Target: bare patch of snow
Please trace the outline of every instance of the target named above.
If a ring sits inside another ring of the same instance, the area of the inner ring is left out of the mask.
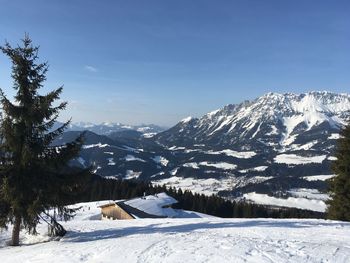
[[[259,167],[255,167],[247,169],[240,170],[239,172],[243,173],[247,173],[253,171],[257,171],[261,172],[266,170],[268,167],[269,166],[257,166]]]
[[[88,149],[97,147],[100,148],[104,148],[110,145],[107,144],[97,143],[98,144],[83,145],[82,148],[84,149]]]
[[[193,162],[189,163],[187,163],[183,164],[183,167],[186,167],[195,169],[199,169],[199,167],[197,163]]]
[[[163,171],[159,172],[155,174],[151,175],[151,178],[154,178],[158,176],[166,174],[164,173],[166,172],[161,172]]]
[[[108,159],[108,164],[107,165],[113,166],[117,164],[114,162],[114,158],[108,158],[107,161]]]
[[[220,169],[228,170],[232,170],[237,168],[237,165],[228,163],[226,162],[216,162],[218,163],[210,162],[200,162],[199,165],[202,166],[209,166],[214,167]]]
[[[329,156],[327,159],[331,161],[336,161],[337,159],[337,157],[333,156]]]
[[[321,163],[326,159],[326,155],[314,156],[307,157],[301,156],[294,154],[280,154],[275,157],[274,160],[277,163],[293,164],[296,165],[314,163]]]
[[[326,204],[321,200],[312,200],[305,198],[301,198],[289,197],[285,199],[266,195],[267,194],[259,194],[255,192],[250,192],[252,193],[247,193],[243,195],[246,200],[249,200],[254,202],[258,204],[269,205],[279,206],[286,207],[293,207],[321,212],[325,212],[326,208]]]
[[[313,200],[320,200],[325,201],[329,199],[329,195],[320,192],[316,189],[298,188],[293,188],[295,189],[291,189],[287,192],[290,194],[294,197],[301,198],[305,198]]]
[[[218,154],[225,154],[225,155],[234,157],[239,158],[248,159],[253,157],[257,154],[256,153],[252,151],[248,151],[240,152],[228,149],[223,149],[225,150],[217,151],[211,151],[205,152],[205,153],[217,155]]]
[[[187,148],[183,147],[171,146],[173,147],[168,148],[168,149],[173,151],[180,150],[184,150]]]
[[[137,179],[142,173],[143,172],[138,172],[131,170],[127,170],[126,172],[126,176],[125,174],[124,179],[128,179],[126,180],[133,179]]]
[[[154,137],[157,133],[144,133],[143,136],[145,138],[150,138]]]
[[[331,178],[335,176],[336,175],[333,174],[329,175],[320,175],[306,176],[302,178],[308,181],[318,181],[316,180],[324,181]]]
[[[128,154],[124,159],[126,161],[139,161],[144,162],[146,161],[140,158],[138,158],[132,155]]]
[[[98,170],[102,168],[102,167],[98,165],[98,166],[91,172],[95,174]]]
[[[198,163],[194,162],[188,163],[183,164],[184,167],[187,167],[195,169],[199,169],[199,166],[205,166],[214,167],[218,169],[228,170],[232,170],[237,168],[237,165],[228,163],[226,162],[210,162],[205,161]]]
[[[175,168],[174,169],[170,171],[170,174],[174,176],[176,175],[179,168],[179,167]]]
[[[341,137],[340,134],[336,133],[332,133],[328,138],[328,139],[332,139],[336,140],[340,138]]]
[[[161,164],[163,166],[167,166],[169,162],[167,159],[161,156],[156,156],[152,158],[154,162]]]
[[[293,150],[309,150],[315,145],[318,143],[318,140],[313,140],[315,141],[312,141],[303,145],[295,144],[290,145],[290,149]]]

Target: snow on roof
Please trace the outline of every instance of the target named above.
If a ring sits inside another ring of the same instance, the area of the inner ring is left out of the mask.
[[[173,204],[177,203],[177,200],[169,196],[165,193],[164,192],[155,195],[151,195],[139,198],[135,198],[124,202],[124,204],[125,204],[132,207],[149,214],[154,215],[161,216],[172,217],[177,213],[171,208],[163,208],[163,207],[172,205]]]

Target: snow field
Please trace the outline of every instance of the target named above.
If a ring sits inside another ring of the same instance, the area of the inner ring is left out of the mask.
[[[294,154],[280,154],[275,157],[274,160],[277,163],[282,163],[296,165],[302,164],[317,163],[321,163],[326,159],[326,155],[315,156],[305,157]]]
[[[335,176],[335,174],[332,174],[328,175],[319,175],[307,176],[303,177],[305,180],[310,181],[318,181],[316,180],[324,181],[329,179]]]
[[[152,184],[157,185],[157,184],[162,185],[164,184],[169,187],[181,188],[183,190],[189,190],[195,193],[203,194],[208,195],[216,194],[220,191],[229,190],[235,187],[242,187],[248,184],[253,183],[259,183],[270,179],[273,177],[261,176],[257,176],[249,177],[243,176],[237,177],[215,178],[201,179],[189,177],[185,178],[177,176],[173,176],[169,178],[154,180],[153,179]],[[172,176],[178,170],[174,169],[172,172]],[[211,172],[210,170],[206,172]]]
[[[169,162],[165,157],[160,156],[156,156],[153,158],[154,162],[161,164],[163,166],[167,166]]]
[[[265,194],[261,194],[254,192],[247,193],[242,196],[247,200],[252,201],[255,203],[265,205],[270,205],[295,208],[304,209],[321,212],[325,212],[326,208],[326,205],[324,201],[328,196],[314,193],[307,193],[298,191],[300,192],[294,192],[294,196],[298,196],[296,197],[280,198],[272,196]],[[311,189],[306,189],[309,190]]]
[[[210,218],[188,219],[156,219],[124,220],[116,221],[98,220],[99,210],[96,203],[85,203],[75,219],[64,224],[68,231],[67,235],[58,241],[42,242],[46,238],[41,235],[31,238],[27,237],[21,240],[27,243],[20,247],[9,247],[4,245],[5,241],[11,234],[7,231],[1,233],[0,244],[0,262],[12,263],[23,262],[38,262],[65,263],[88,262],[92,263],[103,262],[213,262],[279,262],[348,262],[350,255],[350,223],[323,220],[281,219],[230,219]],[[39,229],[42,233],[46,227],[42,225]]]
[[[134,155],[129,154],[125,156],[124,159],[126,161],[137,161],[144,162],[146,161],[140,158],[135,157]]]
[[[194,162],[188,163],[183,164],[184,167],[188,167],[194,169],[199,169],[199,166],[203,166],[214,167],[218,169],[229,170],[233,170],[237,168],[237,165],[228,163],[226,162],[210,162],[205,161],[198,163]]]

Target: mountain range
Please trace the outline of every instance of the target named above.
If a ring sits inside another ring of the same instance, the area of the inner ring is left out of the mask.
[[[77,164],[86,166],[94,165],[96,173],[102,176],[146,180],[161,184],[187,189],[206,194],[216,193],[229,198],[248,197],[250,193],[293,196],[300,195],[300,189],[310,189],[304,195],[318,196],[327,188],[324,180],[333,176],[330,167],[331,161],[335,159],[334,152],[340,129],[350,120],[350,95],[327,92],[311,92],[302,94],[285,93],[287,94],[269,93],[251,101],[245,101],[239,104],[231,104],[197,118],[188,117],[166,131],[155,125],[141,131],[142,126],[123,128],[123,125],[73,125],[56,143],[68,142],[82,130],[89,130],[86,141]]]
[[[119,123],[108,122],[104,122],[99,124],[88,122],[74,122],[69,125],[67,129],[69,131],[83,131],[87,130],[95,133],[101,135],[107,135],[109,136],[114,133],[119,133],[127,135],[131,134],[139,136],[150,137],[167,129],[168,128],[152,124],[146,125],[147,124],[135,125],[130,125]],[[63,124],[57,121],[55,128]]]

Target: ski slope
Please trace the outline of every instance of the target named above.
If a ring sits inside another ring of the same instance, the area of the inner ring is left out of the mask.
[[[350,223],[336,221],[288,219],[284,220],[262,219],[221,219],[198,214],[201,218],[159,219],[146,219],[115,221],[99,221],[99,210],[97,206],[103,203],[84,203],[81,210],[73,220],[64,224],[69,233],[60,240],[45,242],[49,240],[44,234],[47,226],[41,225],[38,230],[43,234],[34,237],[22,233],[22,247],[10,247],[5,245],[10,236],[10,231],[0,232],[0,262],[4,263],[19,262],[71,262],[174,262],[279,262],[349,262],[350,254]]]

